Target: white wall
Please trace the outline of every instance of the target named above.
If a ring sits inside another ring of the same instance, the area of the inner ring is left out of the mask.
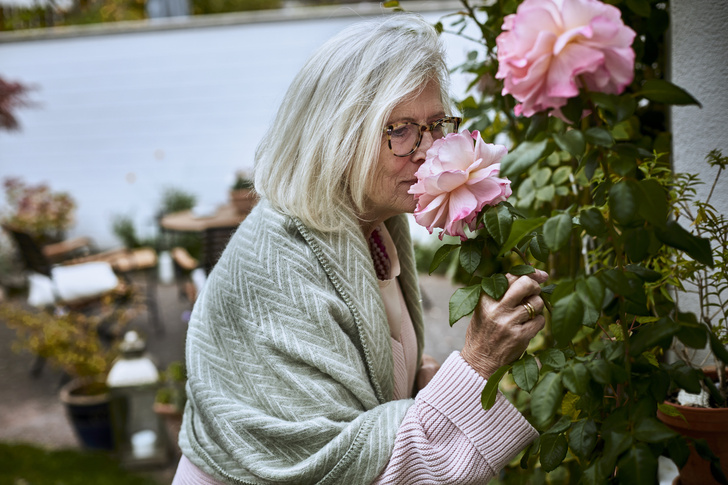
[[[672,123],[675,169],[681,172],[700,172],[705,183],[712,182],[717,170],[710,169],[704,161],[706,155],[713,149],[721,149],[724,156],[728,156],[728,35],[725,30],[728,23],[728,3],[724,0],[671,0],[672,27],[672,82],[684,88],[700,101],[703,106],[676,107],[672,108]],[[721,187],[713,197],[717,207],[721,207],[724,214],[728,211],[728,174],[722,177]],[[703,197],[707,196],[709,184],[698,193]]]
[[[163,188],[172,186],[195,193],[202,204],[224,203],[236,170],[252,168],[254,149],[266,129],[290,81],[307,57],[328,38],[359,18],[350,7],[342,7],[322,18],[231,25],[221,16],[216,27],[209,19],[192,19],[189,23],[203,27],[153,30],[137,26],[115,34],[115,30],[100,31],[105,35],[87,35],[93,29],[80,29],[52,38],[0,35],[0,76],[37,86],[31,97],[39,106],[18,111],[22,129],[19,133],[0,132],[0,177],[19,176],[30,183],[49,182],[53,189],[68,191],[78,202],[77,223],[70,235],[91,235],[101,248],[119,245],[110,231],[114,215],[132,215],[142,236],[156,232],[154,217]],[[449,35],[447,41],[452,67],[461,61],[472,44]],[[441,17],[441,12],[423,14],[433,22]]]

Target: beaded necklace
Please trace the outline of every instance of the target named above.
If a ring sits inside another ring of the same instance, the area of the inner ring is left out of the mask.
[[[389,278],[391,270],[391,263],[381,236],[379,229],[375,229],[369,238],[369,247],[375,270],[378,279],[383,281]]]

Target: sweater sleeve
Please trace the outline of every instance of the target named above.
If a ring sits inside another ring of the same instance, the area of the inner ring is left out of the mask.
[[[481,405],[480,396],[486,381],[463,359],[458,352],[453,352],[433,379],[417,396],[414,403],[409,409],[397,432],[393,453],[386,467],[373,483],[378,484],[458,484],[483,483],[489,480],[524,448],[538,436],[537,432],[506,398],[499,393],[494,407],[485,412]]]

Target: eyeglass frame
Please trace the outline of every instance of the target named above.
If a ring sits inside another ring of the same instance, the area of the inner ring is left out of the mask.
[[[455,125],[454,130],[456,133],[462,120],[460,117],[447,116],[434,121],[431,123],[423,125],[415,122],[406,122],[387,125],[382,132],[387,134],[387,138],[388,146],[393,155],[397,157],[405,157],[409,156],[419,148],[422,138],[423,133],[427,131],[432,132],[436,125],[446,122],[451,122]],[[402,155],[398,155],[394,153],[391,142],[391,135],[396,125],[398,127],[403,125],[414,125],[418,127],[418,138],[412,150],[406,154]]]

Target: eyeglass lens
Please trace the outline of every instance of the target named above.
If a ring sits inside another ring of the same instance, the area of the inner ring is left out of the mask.
[[[420,139],[422,130],[420,125],[413,123],[404,123],[393,127],[390,133],[390,141],[392,152],[397,156],[405,156],[410,154],[416,149]],[[432,138],[436,140],[456,131],[455,123],[451,121],[445,121],[435,125],[431,130]]]

